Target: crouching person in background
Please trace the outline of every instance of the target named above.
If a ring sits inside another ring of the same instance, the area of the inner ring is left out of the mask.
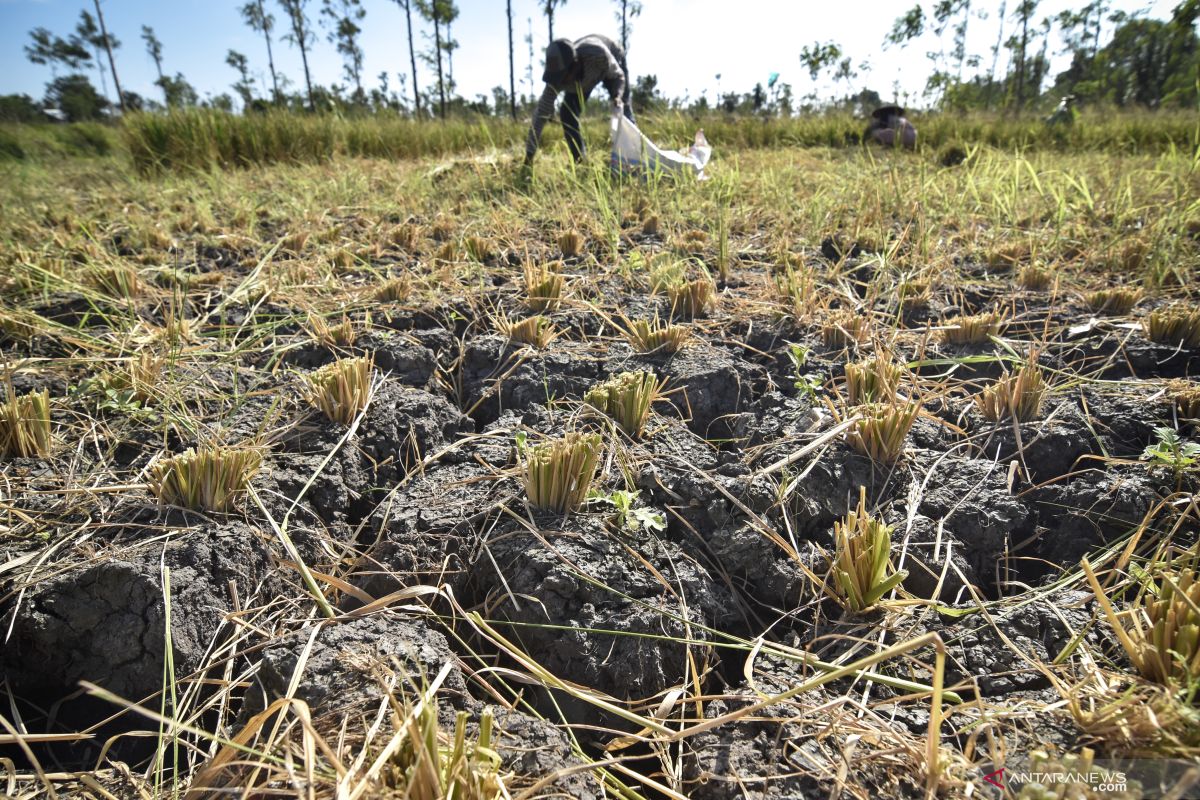
[[[917,130],[904,116],[904,109],[898,106],[892,105],[876,109],[872,114],[872,120],[864,135],[864,141],[872,141],[889,147],[902,146],[907,149],[915,149],[917,138]]]

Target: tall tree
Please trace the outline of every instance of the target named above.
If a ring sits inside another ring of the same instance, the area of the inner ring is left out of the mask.
[[[57,77],[57,66],[62,65],[71,70],[78,70],[82,65],[91,62],[91,54],[77,40],[65,40],[53,34],[42,26],[30,31],[30,43],[23,48],[27,58],[31,63],[49,66],[53,77]]]
[[[510,74],[509,101],[511,119],[516,120],[515,73],[513,29],[512,0],[507,0],[506,9],[508,40],[508,50]]]
[[[291,30],[283,39],[300,49],[302,58],[309,109],[315,111],[315,101],[307,55],[309,48],[315,40],[306,12],[307,0],[278,0],[287,17]]]
[[[397,4],[404,10],[407,24],[407,33],[412,74],[414,106],[415,113],[419,116],[421,108],[417,76],[416,57],[414,42],[412,22],[412,0],[396,0]]]
[[[452,29],[453,22],[458,16],[458,8],[453,8],[453,14],[446,19],[446,35],[444,45],[447,55],[447,84],[452,93],[456,85],[454,80],[453,59],[453,54],[458,46],[458,42],[453,38]]]
[[[109,106],[109,102],[98,93],[84,74],[71,74],[55,78],[48,86],[45,101],[46,106],[59,109],[67,120],[72,122],[99,118]]]
[[[1010,50],[1014,53],[1016,64],[1016,89],[1015,100],[1018,110],[1024,106],[1029,69],[1028,52],[1030,40],[1030,22],[1037,9],[1040,0],[1020,0],[1013,12],[1012,17],[1020,26],[1020,33],[1011,37],[1008,43]]]
[[[280,99],[280,92],[278,78],[273,59],[273,51],[271,33],[274,26],[274,16],[265,10],[263,0],[249,0],[239,9],[245,22],[251,29],[264,35],[268,56],[268,63],[272,81],[272,95],[274,102],[278,103]]]
[[[556,9],[565,4],[567,0],[541,0],[543,12],[546,16],[548,21],[549,38],[550,42],[554,40],[554,17]]]
[[[227,53],[225,63],[238,72],[239,79],[233,86],[234,90],[241,97],[245,108],[249,108],[253,100],[253,83],[250,79],[248,61],[246,55],[231,49]]]
[[[162,65],[163,50],[161,41],[157,39],[154,29],[143,24],[141,31],[141,37],[145,43],[147,53],[155,63],[158,78],[156,82],[164,92],[164,101],[170,106]]]
[[[84,9],[80,13],[80,18],[76,26],[75,32],[70,41],[81,46],[90,46],[94,53],[94,63],[101,81],[101,89],[104,95],[108,93],[105,73],[101,56],[101,51],[105,45],[104,38],[101,34],[99,27],[91,13]],[[114,39],[110,42],[114,48],[119,47],[120,43]]]
[[[816,82],[821,72],[834,68],[843,57],[842,49],[835,42],[827,42],[823,44],[815,41],[811,46],[804,46],[800,53],[800,62],[808,72],[812,81]],[[849,59],[846,59],[846,70],[850,72]],[[811,96],[816,99],[816,86]],[[761,107],[761,103],[755,103],[756,110]],[[755,88],[761,91],[761,85]]]
[[[642,3],[637,0],[614,0],[619,8],[615,15],[616,19],[620,24],[620,42],[622,49],[628,52],[628,42],[630,27],[630,19],[639,16],[642,10]]]
[[[117,46],[113,39],[108,33],[99,0],[93,0],[101,33],[111,70],[115,88],[122,113],[126,111],[125,99],[121,88],[113,54],[113,50]]]
[[[989,72],[988,87],[989,85],[989,94],[988,107],[991,108],[993,96],[994,92],[991,91],[995,85],[996,81],[996,73],[999,59],[999,55],[1004,39],[1004,28],[1006,17],[1007,0],[1001,0],[997,17],[997,22],[998,30],[996,42],[992,49],[992,60]]]
[[[527,16],[527,33],[524,39],[528,49],[528,58],[526,72],[526,80],[529,91],[530,98],[534,97],[535,88],[534,83],[534,53],[532,25],[532,18]]]
[[[181,107],[189,107],[197,105],[199,99],[197,91],[185,78],[182,74],[177,72],[174,76],[165,76],[160,80],[160,85],[163,89],[167,105],[172,108]]]
[[[336,49],[343,57],[343,71],[348,81],[352,81],[355,87],[354,98],[356,103],[365,103],[366,96],[362,86],[361,75],[363,64],[363,52],[358,40],[363,30],[358,23],[364,18],[366,13],[361,4],[361,0],[324,0],[321,15],[329,21],[330,28],[328,40],[336,45]]]
[[[446,115],[447,93],[448,86],[443,65],[443,54],[452,50],[455,43],[443,36],[442,29],[455,19],[459,12],[453,0],[417,0],[419,11],[426,20],[433,23],[434,29],[433,49],[424,55],[425,60],[436,69],[439,97],[439,115],[444,119]]]

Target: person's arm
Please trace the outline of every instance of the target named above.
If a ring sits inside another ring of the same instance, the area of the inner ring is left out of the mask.
[[[525,161],[526,165],[531,164],[540,143],[540,137],[546,121],[553,116],[555,103],[559,92],[552,86],[547,84],[535,108],[530,129],[527,140]]]
[[[625,77],[624,88],[622,95],[622,100],[624,104],[624,112],[626,117],[631,121],[635,122],[631,104],[631,83],[626,61],[623,56],[619,65]]]
[[[604,47],[604,52],[607,58],[607,65],[602,78],[602,83],[609,94],[615,108],[618,104],[623,108],[627,106],[629,101],[629,86],[626,71],[609,50]]]

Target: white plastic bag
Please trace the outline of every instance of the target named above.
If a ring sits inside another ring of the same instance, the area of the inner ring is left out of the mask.
[[[640,132],[636,125],[623,115],[614,115],[611,123],[612,141],[611,164],[614,171],[629,173],[659,170],[678,173],[689,172],[704,180],[704,169],[711,156],[712,149],[705,138],[702,130],[698,131],[693,144],[686,153],[670,150],[662,150]]]

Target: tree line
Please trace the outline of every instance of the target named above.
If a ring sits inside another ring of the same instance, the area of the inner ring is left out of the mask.
[[[63,37],[41,26],[30,31],[25,53],[30,62],[50,68],[50,78],[41,104],[24,95],[0,96],[0,119],[36,119],[48,108],[69,121],[101,117],[114,107],[124,111],[166,109],[200,105],[254,112],[275,107],[309,111],[385,112],[424,117],[469,113],[519,116],[536,98],[533,18],[526,18],[524,41],[528,48],[524,76],[517,73],[516,27],[511,0],[504,3],[508,51],[508,84],[470,99],[460,96],[454,74],[454,56],[459,47],[453,29],[461,14],[455,0],[392,0],[396,12],[380,23],[399,29],[408,48],[405,70],[364,75],[363,27],[367,13],[362,0],[245,0],[238,8],[242,21],[262,39],[262,51],[252,56],[230,48],[224,62],[235,73],[229,91],[203,99],[181,72],[168,69],[163,46],[152,27],[141,25],[140,38],[156,70],[159,96],[145,97],[121,89],[115,54],[123,44],[106,27],[100,0],[82,9],[74,29]],[[1054,15],[1040,14],[1041,0],[926,0],[902,12],[880,45],[881,51],[927,44],[928,76],[920,96],[905,96],[896,80],[891,88],[892,101],[955,110],[978,108],[1013,110],[1044,107],[1069,94],[1086,103],[1154,108],[1197,105],[1200,82],[1200,41],[1196,31],[1200,0],[1181,0],[1165,20],[1112,9],[1110,0],[1094,0]],[[810,78],[810,90],[797,98],[793,85],[775,75],[744,93],[719,91],[711,104],[707,95],[668,99],[659,92],[656,75],[642,75],[633,82],[633,102],[637,108],[669,107],[697,112],[714,109],[762,116],[845,108],[860,113],[884,101],[879,91],[866,87],[871,71],[870,59],[856,62],[840,43],[819,41],[799,48],[800,75]],[[334,47],[342,61],[341,79],[324,86],[313,81],[309,58],[322,39]],[[643,10],[638,0],[610,0],[621,45],[628,48],[632,22]],[[967,47],[972,26],[990,18],[999,33],[984,52],[973,52]],[[278,70],[275,55],[281,43],[300,54],[302,84]],[[552,40],[556,13],[568,0],[536,0]],[[1061,54],[1070,58],[1066,69],[1051,77],[1050,57]],[[264,62],[269,81],[255,82],[253,65]],[[822,96],[819,86],[834,86],[833,96]],[[430,81],[422,82],[417,63],[423,64]]]

